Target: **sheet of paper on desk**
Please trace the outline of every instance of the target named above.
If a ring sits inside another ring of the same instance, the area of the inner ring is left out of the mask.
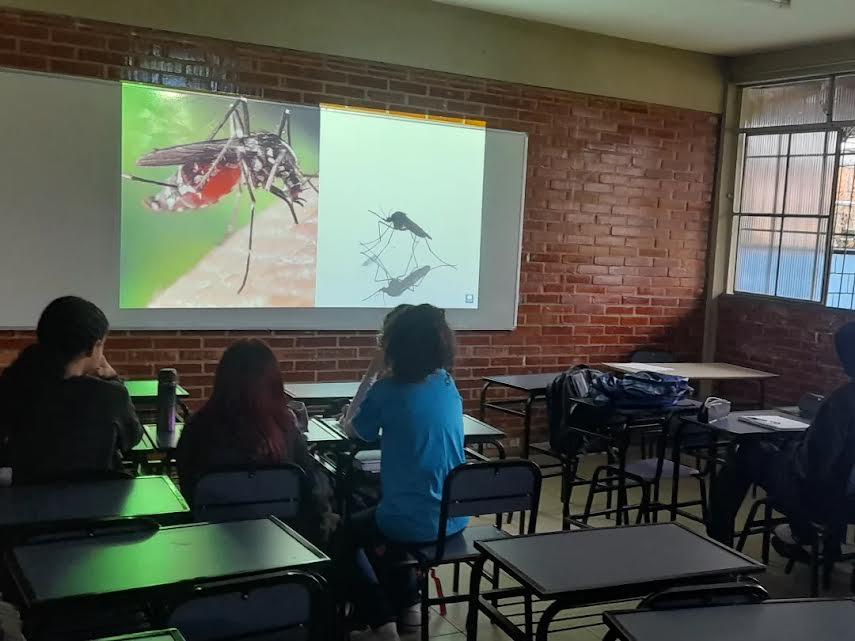
[[[623,364],[620,366],[624,369],[639,372],[645,371],[663,373],[675,371],[673,368],[652,364],[637,363],[639,364]]]
[[[776,430],[805,430],[808,426],[807,422],[799,421],[784,417],[763,415],[757,415],[755,416],[743,416],[739,419],[745,422]]]

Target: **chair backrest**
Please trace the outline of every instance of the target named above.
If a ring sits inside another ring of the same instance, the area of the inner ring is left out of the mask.
[[[306,475],[298,465],[284,464],[277,466],[251,468],[221,468],[203,475],[197,483],[193,497],[192,512],[195,520],[213,522],[262,518],[272,515],[286,521],[296,519],[305,505],[308,486]]]
[[[520,459],[505,459],[496,461],[464,463],[451,471],[445,480],[442,497],[437,548],[437,557],[442,556],[448,518],[470,516],[496,515],[498,524],[502,514],[529,511],[528,532],[534,533],[536,526],[542,480],[541,470],[534,462]]]
[[[673,353],[661,350],[651,349],[644,349],[633,352],[630,356],[630,362],[641,363],[665,363],[676,362],[677,360]]]
[[[308,641],[328,637],[325,633],[334,622],[334,612],[322,579],[302,572],[284,572],[257,579],[238,579],[194,588],[193,594],[179,602],[172,610],[168,618],[168,626],[177,628],[187,641]]]
[[[754,579],[736,583],[732,583],[686,586],[667,589],[647,597],[639,604],[638,608],[660,610],[717,606],[752,604],[759,603],[768,599],[768,592],[758,583]]]

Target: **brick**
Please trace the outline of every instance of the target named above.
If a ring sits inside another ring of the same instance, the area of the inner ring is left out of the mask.
[[[6,66],[20,69],[35,70],[48,70],[48,60],[37,56],[23,55],[0,51],[0,66]]]
[[[75,52],[75,47],[68,45],[62,45],[41,41],[21,40],[19,46],[19,51],[24,54],[35,55],[47,57],[70,58],[74,58]]]
[[[106,42],[104,36],[101,36],[86,32],[68,31],[53,29],[51,35],[51,39],[55,42],[65,43],[98,49],[105,49]]]
[[[64,74],[77,75],[95,77],[102,77],[104,74],[104,66],[96,63],[67,61],[63,60],[52,59],[48,61],[48,69],[53,72]]]

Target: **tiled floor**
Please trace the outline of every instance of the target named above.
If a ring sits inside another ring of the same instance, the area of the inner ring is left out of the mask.
[[[785,562],[772,551],[769,565],[765,574],[757,577],[773,598],[789,598],[809,595],[809,578],[807,568],[799,564],[790,576],[784,573]],[[450,604],[444,617],[434,608],[430,623],[430,637],[442,641],[463,641],[467,604]],[[544,480],[537,531],[553,531],[561,528],[560,483],[558,477]],[[550,639],[556,641],[592,641],[602,639],[606,629],[600,625],[576,630],[550,633]],[[840,563],[836,568],[831,592],[823,595],[848,596],[849,580],[852,569],[851,564]],[[479,640],[490,641],[503,641],[508,638],[482,616],[478,636]],[[595,613],[590,619],[580,620],[579,623],[599,623],[602,610],[633,607],[633,602],[618,605],[592,607],[583,611]],[[697,497],[697,483],[689,481],[680,484],[681,501]],[[745,551],[754,558],[760,559],[760,536],[750,538]],[[573,497],[573,512],[582,511],[586,495],[586,487],[576,491]],[[443,568],[438,572],[446,593],[450,591],[452,582],[450,568]],[[613,525],[612,521],[604,519],[591,520],[592,525]],[[702,530],[702,526],[688,519],[680,519],[681,523]],[[461,584],[462,589],[468,585],[468,572],[463,568]],[[583,469],[597,465],[597,457],[592,457],[583,465]],[[418,641],[418,634],[403,635],[404,641]],[[516,532],[517,523],[505,527],[510,531]],[[743,510],[742,519],[751,501],[746,500]],[[663,491],[670,492],[669,483],[663,483]],[[605,495],[600,495],[596,504],[602,504]],[[668,519],[663,513],[659,520]]]

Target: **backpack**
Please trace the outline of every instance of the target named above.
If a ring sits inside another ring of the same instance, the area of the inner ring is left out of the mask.
[[[614,407],[627,409],[632,408],[647,409],[670,408],[693,393],[693,389],[685,378],[644,371],[618,377],[613,374],[604,374],[596,378],[592,383],[593,393],[597,402],[610,405]]]

